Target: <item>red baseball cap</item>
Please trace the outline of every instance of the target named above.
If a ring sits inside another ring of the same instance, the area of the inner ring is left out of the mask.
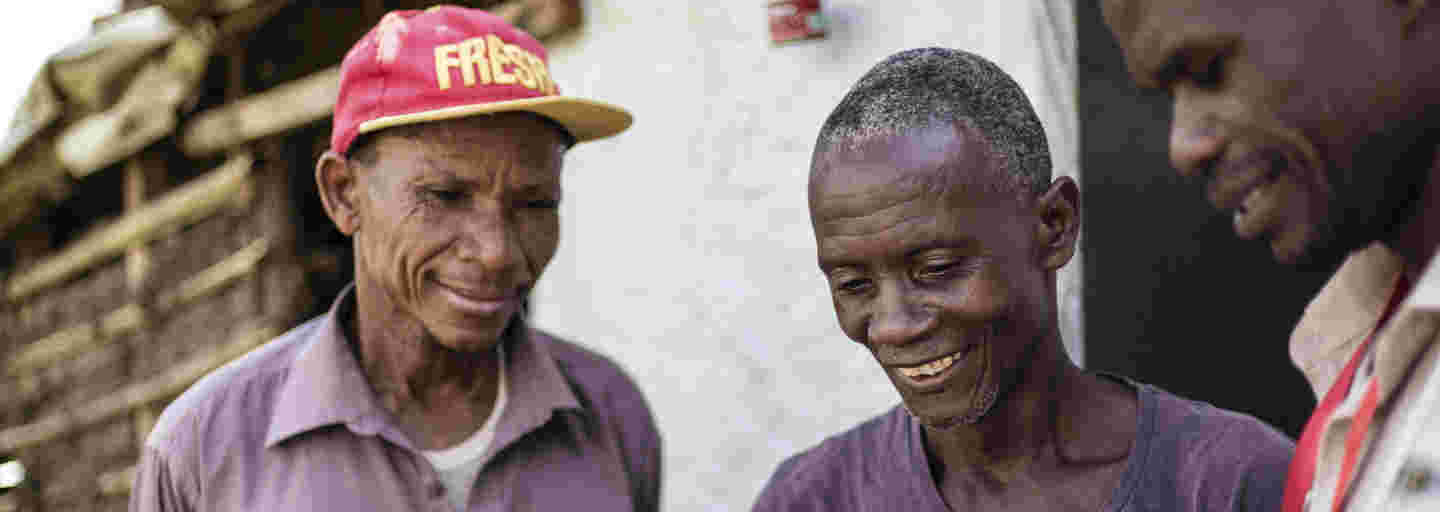
[[[339,92],[335,108],[330,148],[344,155],[357,135],[395,126],[507,111],[529,111],[546,117],[565,127],[578,143],[610,136],[627,129],[634,120],[628,110],[606,103],[562,95],[549,72],[546,49],[531,35],[513,26],[500,17],[481,10],[445,5],[427,9],[390,12],[349,50],[342,62]]]

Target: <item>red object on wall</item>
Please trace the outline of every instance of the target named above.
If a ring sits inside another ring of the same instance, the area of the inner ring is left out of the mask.
[[[778,44],[808,39],[823,38],[825,34],[824,20],[821,14],[820,0],[771,0],[767,6],[770,23],[770,31],[772,43]]]

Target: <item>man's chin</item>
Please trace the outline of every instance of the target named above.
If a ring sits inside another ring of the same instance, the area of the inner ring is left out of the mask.
[[[476,353],[494,349],[495,346],[499,345],[504,336],[504,329],[492,328],[481,328],[461,329],[445,326],[429,330],[431,336],[435,343],[451,351],[465,353]]]
[[[971,396],[967,398],[965,407],[961,408],[945,407],[929,407],[923,408],[915,407],[905,404],[906,411],[917,421],[923,425],[932,429],[945,430],[964,425],[976,425],[985,419],[995,407],[999,395],[998,390],[992,383],[985,386],[982,390],[978,390],[979,396]]]

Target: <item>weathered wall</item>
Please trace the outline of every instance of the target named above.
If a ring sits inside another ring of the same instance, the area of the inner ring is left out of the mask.
[[[1076,175],[1073,14],[1069,1],[952,2],[936,0],[905,3],[825,0],[829,38],[791,46],[771,47],[764,1],[612,2],[586,1],[586,21],[578,33],[550,41],[553,73],[567,92],[617,103],[634,111],[637,124],[623,136],[575,148],[567,161],[563,242],[536,293],[536,323],[613,356],[636,378],[656,412],[666,444],[665,510],[744,510],[780,460],[897,403],[896,394],[867,354],[839,332],[816,261],[803,190],[809,155],[818,126],[849,86],[882,57],[903,49],[935,45],[967,49],[989,57],[1013,75],[1030,96],[1046,126],[1058,173]],[[1078,262],[1071,263],[1062,277],[1064,335],[1076,350],[1080,341]]]
[[[158,378],[180,365],[210,355],[253,326],[266,325],[282,330],[296,322],[307,298],[303,277],[293,254],[287,167],[274,160],[263,160],[252,169],[254,199],[239,207],[228,207],[192,225],[180,227],[147,245],[151,266],[143,288],[133,292],[127,284],[125,258],[111,259],[68,281],[0,310],[0,389],[6,390],[0,405],[0,433],[13,433],[15,428],[72,412],[93,409],[98,401],[111,399],[127,387]],[[105,491],[101,475],[119,475],[138,461],[139,443],[150,425],[143,411],[133,410],[74,428],[41,443],[26,446],[14,453],[27,469],[27,485],[4,500],[27,510],[125,510],[127,499],[123,487]],[[120,308],[139,303],[146,319],[137,329],[85,345],[84,349],[32,371],[13,372],[11,366],[14,357],[50,333],[94,321]],[[180,288],[187,280],[211,269],[263,237],[270,250],[253,267],[190,301],[160,306],[156,298]],[[159,413],[171,396],[163,395],[147,409],[149,414]]]

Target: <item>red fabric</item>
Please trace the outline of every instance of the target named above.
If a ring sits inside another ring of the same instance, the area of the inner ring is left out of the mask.
[[[549,77],[547,50],[531,35],[513,26],[500,17],[481,10],[439,5],[426,10],[395,11],[388,14],[352,47],[342,61],[339,91],[334,113],[331,148],[342,155],[357,135],[361,123],[378,118],[462,106],[559,95],[558,89]],[[459,51],[437,52],[437,47],[452,45],[477,38],[483,41],[475,47],[479,52],[464,61],[470,67],[471,84],[464,84]],[[442,56],[451,59],[441,71],[450,77],[443,87],[437,74],[437,61],[443,61]],[[490,49],[490,35],[506,45]],[[506,80],[496,80],[493,72],[498,69]],[[532,83],[528,88],[521,79]]]
[[[1319,439],[1324,426],[1330,417],[1347,395],[1356,372],[1375,336],[1385,324],[1408,292],[1410,286],[1402,274],[1397,282],[1385,309],[1372,331],[1356,350],[1343,370],[1316,408],[1305,427],[1292,460],[1287,481],[1282,512],[1303,512],[1305,499],[1313,483]],[[1334,510],[1338,511],[1343,500],[1343,491],[1358,456],[1360,446],[1353,443],[1357,430],[1368,429],[1378,397],[1378,390],[1373,379],[1347,442],[1339,489],[1337,491]],[[1362,431],[1359,438],[1363,444],[1364,435]]]
[[[1348,489],[1348,484],[1352,476],[1367,433],[1372,422],[1378,401],[1378,381],[1372,379],[1355,418],[1353,426],[1347,437],[1346,450],[1343,459],[1341,475],[1337,485],[1333,510],[1340,512]]]

